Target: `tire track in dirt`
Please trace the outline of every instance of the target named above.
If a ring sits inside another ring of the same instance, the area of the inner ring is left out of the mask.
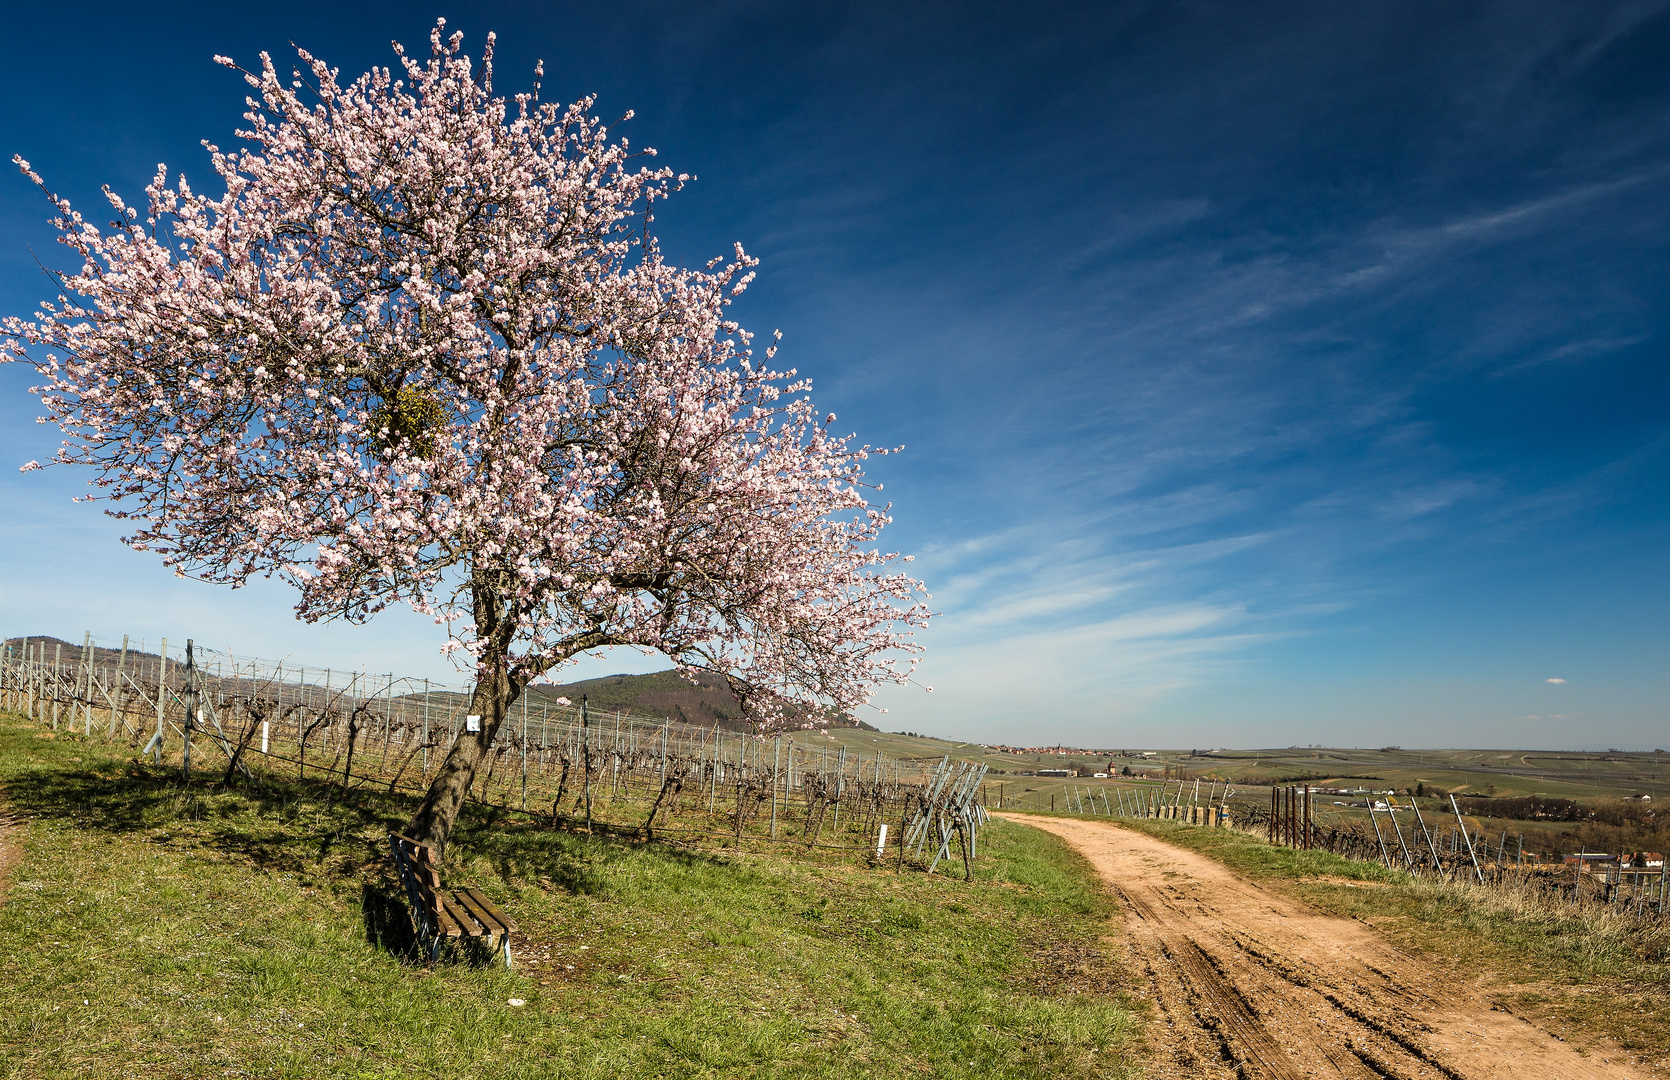
[[[1401,951],[1365,923],[1319,912],[1240,877],[1216,861],[1111,823],[1005,814],[1005,818],[1058,834],[1089,860],[1129,909],[1125,942],[1134,965],[1146,975],[1158,1015],[1152,1029],[1155,1054],[1151,1075],[1166,1078],[1300,1080],[1313,1077],[1372,1080],[1647,1080],[1615,1049],[1586,1055],[1491,1002],[1449,974]]]

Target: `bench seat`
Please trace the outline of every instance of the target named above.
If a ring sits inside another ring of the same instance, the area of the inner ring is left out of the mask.
[[[427,950],[431,961],[438,957],[442,944],[449,941],[476,940],[483,942],[490,953],[501,952],[507,970],[512,968],[510,937],[519,928],[476,887],[443,892],[430,847],[405,836],[390,832],[391,850],[407,894],[420,944]]]

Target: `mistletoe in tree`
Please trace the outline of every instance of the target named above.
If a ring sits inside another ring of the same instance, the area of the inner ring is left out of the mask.
[[[928,620],[922,584],[893,568],[901,557],[872,547],[888,513],[867,503],[861,465],[874,450],[834,433],[808,400],[809,382],[772,365],[777,341],[760,351],[726,310],[752,280],[755,261],[741,251],[696,270],[667,265],[649,229],[652,206],[689,178],[649,166],[591,115],[591,98],[562,109],[532,93],[493,97],[491,36],[479,69],[438,23],[426,62],[406,56],[350,82],[303,50],[288,80],[263,53],[236,153],[205,144],[225,194],[203,196],[159,167],[141,210],[105,189],[117,219],[101,230],[49,191],[62,240],[82,258],[34,320],[5,320],[7,358],[32,363],[45,379],[36,392],[67,437],[55,462],[93,466],[93,497],[133,524],[126,542],[188,575],[237,586],[256,574],[277,575],[298,587],[300,618],[363,621],[395,601],[435,617],[471,666],[480,731],[455,744],[408,828],[441,848],[497,728],[525,687],[586,650],[625,645],[665,653],[682,671],[722,674],[761,728],[786,723],[789,709],[852,710],[881,682],[907,680],[920,648],[911,635]]]

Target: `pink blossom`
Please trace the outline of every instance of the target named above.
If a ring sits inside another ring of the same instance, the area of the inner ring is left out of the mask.
[[[862,463],[873,450],[833,433],[809,400],[810,380],[773,366],[779,334],[761,354],[727,310],[752,281],[756,262],[740,248],[698,271],[669,265],[646,227],[652,207],[687,181],[607,134],[587,98],[563,108],[528,94],[492,97],[492,41],[478,70],[437,23],[425,63],[397,49],[399,64],[341,83],[337,71],[298,49],[311,91],[281,76],[269,55],[243,76],[252,89],[242,151],[204,145],[225,193],[211,198],[157,166],[142,221],[109,192],[118,219],[101,232],[50,191],[61,241],[79,255],[80,270],[59,275],[61,297],[30,320],[5,319],[8,355],[34,364],[45,411],[70,437],[54,462],[92,466],[92,486],[135,531],[124,541],[202,579],[233,584],[274,573],[298,588],[300,618],[364,620],[396,600],[435,617],[477,669],[508,672],[517,689],[584,652],[620,644],[661,651],[683,670],[721,673],[766,724],[785,700],[849,710],[866,701],[876,682],[908,680],[920,648],[911,635],[929,619],[922,583],[890,569],[899,557],[874,546],[890,510],[866,502]]]

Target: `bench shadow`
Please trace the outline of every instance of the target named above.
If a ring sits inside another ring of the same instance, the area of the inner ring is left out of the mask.
[[[368,880],[362,885],[361,902],[366,942],[374,948],[388,953],[404,964],[420,964],[424,958],[415,933],[404,893],[397,887],[391,887],[386,880]]]

